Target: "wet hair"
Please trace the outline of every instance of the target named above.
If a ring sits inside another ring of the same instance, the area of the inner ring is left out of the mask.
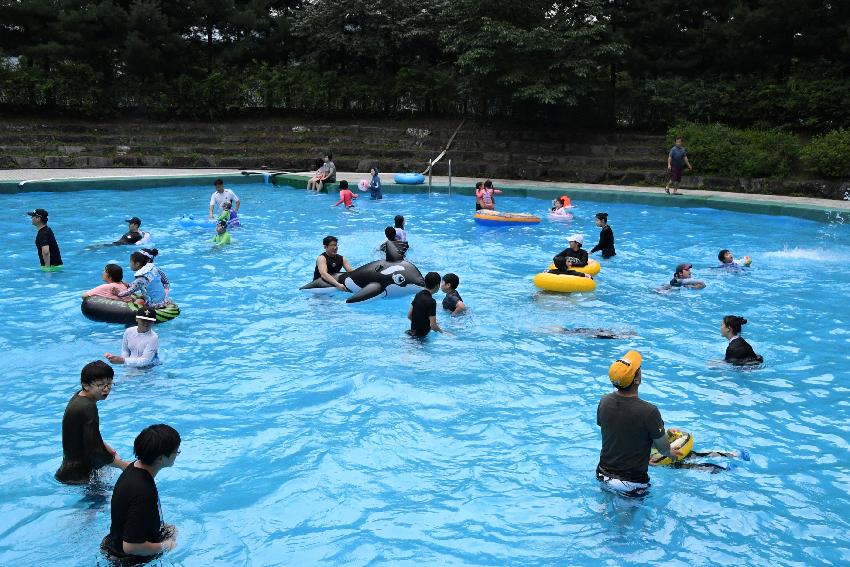
[[[332,153],[328,152],[324,155],[328,158],[329,161],[333,159],[333,157]]]
[[[114,378],[114,369],[105,362],[98,360],[87,363],[82,369],[80,380],[83,386],[91,384],[97,380],[104,379],[110,380]]]
[[[476,189],[479,189],[484,185],[483,182],[477,182],[475,186]]]
[[[322,242],[323,246],[327,246],[331,244],[331,243],[335,243],[338,242],[338,238],[334,236],[329,235],[324,238]]]
[[[231,200],[227,200],[222,203],[222,208],[230,209],[232,206],[232,202]]]
[[[483,184],[485,188],[493,188],[493,184],[491,180],[487,179]]]
[[[347,180],[341,180],[339,183],[339,187],[341,190],[344,189],[348,189],[349,185]]]
[[[150,249],[144,248],[140,250],[135,252],[130,255],[130,260],[142,266],[144,266],[154,261],[154,259],[158,254],[158,248]]]
[[[405,220],[403,216],[401,215],[396,215],[394,218],[394,222],[395,228],[402,228],[403,230]]]
[[[448,273],[443,276],[442,281],[444,282],[454,290],[459,286],[459,278],[456,274],[452,273]]]
[[[179,448],[181,441],[179,433],[171,426],[164,424],[155,424],[147,427],[141,431],[135,439],[133,447],[134,453],[143,464],[150,466],[154,465],[157,459],[162,456],[167,456],[173,453]]]
[[[385,235],[388,240],[392,241],[396,239],[396,230],[394,227],[388,226],[385,229]]]
[[[725,255],[731,251],[727,249],[722,249],[718,254],[718,260],[723,263],[726,263],[724,259]]]
[[[104,270],[109,278],[116,283],[121,282],[123,278],[123,269],[118,264],[110,263],[105,266]]]
[[[595,215],[597,219],[601,220],[606,223],[608,218],[608,213],[603,212],[599,212]]]
[[[425,283],[425,287],[428,289],[433,289],[439,286],[441,279],[440,275],[436,272],[431,271],[426,274],[424,279]]]
[[[219,185],[223,186],[224,184],[223,180],[221,178],[214,180],[214,186],[219,186]]]
[[[223,220],[219,220],[217,223],[217,226],[223,227],[225,230],[226,232],[227,228],[227,221]]]
[[[723,321],[724,325],[732,331],[736,335],[740,335],[743,325],[747,323],[747,319],[743,317],[734,315],[728,315],[723,317]]]

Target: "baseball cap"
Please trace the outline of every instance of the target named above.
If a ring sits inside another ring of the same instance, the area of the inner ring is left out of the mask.
[[[148,307],[142,307],[137,311],[135,315],[136,319],[138,319],[155,322],[157,321],[156,316],[155,309]]]
[[[580,234],[574,234],[570,236],[566,239],[570,242],[574,241],[580,243],[578,244],[583,244],[583,236]]]
[[[627,388],[632,384],[636,375],[642,364],[642,355],[636,351],[631,350],[613,363],[609,368],[608,374],[612,384],[619,388]]]
[[[675,272],[678,273],[682,272],[683,270],[692,268],[692,264],[688,263],[681,263],[676,266],[676,268]]]
[[[126,223],[131,223],[136,224],[140,226],[141,224],[141,219],[139,219],[139,218],[135,216],[125,220]]]
[[[47,220],[48,218],[48,213],[45,209],[41,208],[38,208],[33,211],[27,212],[28,215],[32,217],[33,216],[39,216],[43,220]]]

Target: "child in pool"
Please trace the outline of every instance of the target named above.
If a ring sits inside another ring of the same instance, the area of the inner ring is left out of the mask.
[[[740,366],[759,364],[763,363],[763,357],[755,353],[750,344],[740,336],[742,325],[746,324],[747,320],[743,317],[732,315],[727,315],[722,320],[720,329],[722,335],[729,341],[725,355],[725,362],[735,365]]]
[[[359,196],[353,193],[349,190],[348,182],[346,180],[342,180],[338,183],[340,188],[339,195],[340,199],[333,206],[335,207],[343,203],[346,209],[350,209],[354,207],[353,199],[359,198],[357,197]]]
[[[720,263],[718,267],[733,270],[740,270],[745,267],[749,267],[752,261],[749,256],[744,256],[741,263],[735,261],[732,253],[727,249],[723,249],[718,254],[718,259]]]
[[[218,220],[216,227],[216,235],[212,241],[216,246],[223,245],[228,245],[232,243],[232,239],[231,234],[227,231],[228,223],[224,220]]]
[[[105,283],[83,293],[83,298],[96,296],[126,302],[130,301],[131,297],[121,297],[114,292],[116,288],[120,291],[126,290],[128,286],[123,281],[123,270],[119,265],[110,263],[106,265],[102,274],[102,279]]]

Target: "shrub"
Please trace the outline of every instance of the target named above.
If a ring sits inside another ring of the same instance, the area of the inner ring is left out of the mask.
[[[850,177],[850,131],[842,128],[822,135],[813,137],[808,146],[803,149],[802,156],[806,168],[818,175],[836,178]]]
[[[762,177],[785,178],[793,172],[800,154],[800,142],[796,135],[774,129],[737,129],[721,124],[702,125],[688,122],[676,125],[667,132],[670,145],[678,135],[684,138],[690,161],[699,172],[703,173],[747,177]]]

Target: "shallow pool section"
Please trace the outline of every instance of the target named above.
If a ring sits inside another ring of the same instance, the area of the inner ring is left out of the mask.
[[[117,368],[115,388],[99,407],[103,438],[129,459],[135,434],[150,423],[169,422],[183,435],[182,455],[157,477],[165,521],[179,526],[179,548],[159,562],[166,565],[646,565],[837,565],[850,563],[850,475],[848,378],[850,229],[847,225],[709,210],[575,201],[574,221],[554,222],[546,218],[547,199],[499,198],[500,210],[543,214],[541,225],[506,228],[476,227],[470,197],[391,195],[377,203],[361,197],[354,213],[331,207],[337,197],[281,187],[237,185],[243,226],[228,249],[212,248],[212,231],[179,229],[181,213],[206,214],[211,186],[0,195],[6,257],[0,265],[0,344],[6,360],[0,407],[0,565],[104,565],[97,546],[109,527],[109,497],[118,472],[111,468],[89,489],[61,486],[52,477],[61,460],[61,416],[84,364],[120,347],[122,328],[88,321],[80,315],[80,292],[96,286],[108,260],[127,267],[130,248],[91,248],[122,235],[125,217],[139,216],[153,236],[182,315],[158,328],[164,364],[148,372]],[[633,502],[600,491],[594,476],[601,438],[594,417],[598,398],[611,390],[606,375],[608,364],[632,347],[644,354],[642,397],[658,405],[667,424],[693,432],[698,450],[747,448],[753,460],[713,460],[736,468],[714,475],[692,470],[653,469],[650,496]],[[411,260],[424,272],[456,272],[470,314],[453,320],[440,311],[439,322],[452,333],[415,341],[406,337],[408,300],[379,300],[347,306],[344,294],[317,298],[297,290],[310,279],[325,234],[339,237],[341,251],[355,267],[376,259],[384,228],[399,213],[407,218]],[[619,255],[604,264],[594,294],[562,295],[539,292],[531,281],[574,232],[583,233],[590,249],[599,234],[592,217],[599,209],[609,212]],[[723,314],[745,315],[744,335],[767,362],[761,369],[742,371],[720,364],[726,345],[718,329]],[[47,208],[67,266],[57,274],[40,272],[27,210]],[[705,291],[657,292],[683,260],[694,264],[694,276],[708,282]],[[752,268],[740,274],[714,269],[720,248],[754,257]],[[627,340],[601,340],[559,333],[564,328],[596,327],[636,334]]]

